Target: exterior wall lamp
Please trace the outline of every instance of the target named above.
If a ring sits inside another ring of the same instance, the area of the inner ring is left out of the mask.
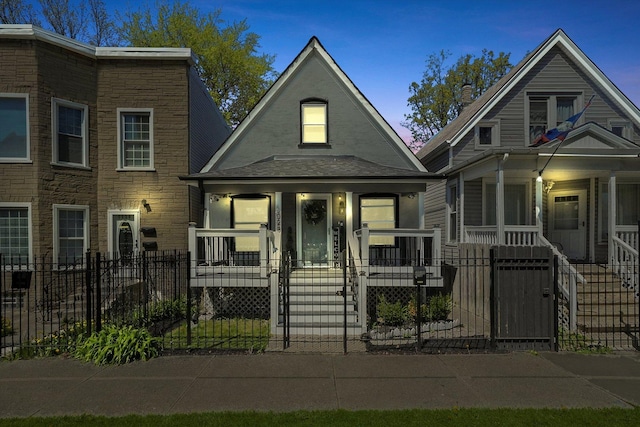
[[[554,186],[555,182],[551,180],[550,180],[543,182],[543,189],[546,194],[548,194]]]
[[[145,209],[147,213],[151,212],[152,210],[151,206],[150,205],[147,201],[146,199],[142,199],[141,202],[141,203]]]

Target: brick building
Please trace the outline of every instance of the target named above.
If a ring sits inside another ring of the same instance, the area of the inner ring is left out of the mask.
[[[29,25],[0,25],[0,189],[0,252],[4,258],[3,263],[16,265],[41,255],[51,255],[60,263],[70,263],[87,250],[105,252],[137,251],[143,247],[163,249],[187,249],[187,224],[201,219],[202,199],[200,191],[179,181],[178,176],[198,172],[225,139],[230,131],[197,74],[191,49],[168,48],[93,47]]]

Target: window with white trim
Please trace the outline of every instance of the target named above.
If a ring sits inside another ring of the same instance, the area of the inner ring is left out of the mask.
[[[616,135],[626,139],[631,140],[632,136],[632,127],[630,121],[620,120],[609,120],[608,123],[610,130]]]
[[[529,209],[528,186],[525,182],[521,184],[504,184],[504,219],[505,225],[529,225]],[[496,186],[495,182],[486,182],[484,186],[484,194],[483,199],[484,205],[484,225],[496,225],[496,210],[497,206],[496,199]]]
[[[246,198],[238,197],[233,197],[233,228],[238,229],[259,229],[262,224],[268,224],[269,220],[269,211],[270,199],[267,197],[250,197]],[[235,250],[243,252],[255,252],[259,251],[259,237],[235,237]]]
[[[118,157],[118,168],[125,170],[153,170],[154,166],[153,135],[153,110],[149,109],[118,109],[119,118],[118,125],[119,142]]]
[[[486,147],[499,146],[499,141],[500,133],[499,122],[482,122],[475,126],[474,135],[476,148],[482,148]]]
[[[447,241],[453,243],[458,242],[458,209],[459,203],[458,186],[456,182],[455,182],[448,185],[447,190],[447,230],[448,228]]]
[[[327,135],[327,102],[314,101],[312,102],[305,102],[301,103],[301,144],[326,144],[328,140]]]
[[[534,141],[541,135],[554,128],[572,116],[577,112],[578,105],[578,101],[581,95],[575,93],[559,94],[535,93],[528,93],[526,107],[527,111],[525,116],[526,122],[526,129],[528,129],[527,146]]]
[[[7,162],[26,161],[30,160],[29,123],[29,111],[28,94],[0,93],[0,162]]]
[[[369,230],[392,229],[396,228],[397,223],[396,206],[397,202],[395,197],[379,196],[373,197],[360,197],[360,221],[362,225],[366,223]],[[369,246],[395,246],[395,236],[378,236],[372,235],[369,240]]]
[[[31,258],[31,241],[30,204],[22,204],[0,203],[0,254],[2,254],[2,265],[5,266],[11,265],[16,266],[27,264]]]
[[[616,226],[621,226],[625,228],[633,227],[636,228],[640,219],[640,183],[624,182],[617,182],[616,187]],[[599,203],[599,240],[604,243],[608,239],[609,227],[608,221],[609,215],[609,204],[608,183],[604,182],[600,184]]]
[[[84,255],[89,247],[89,207],[78,205],[58,205],[53,205],[54,229],[54,257],[57,261],[59,266],[66,266],[82,264]]]
[[[67,166],[89,167],[88,156],[88,127],[87,120],[88,106],[60,99],[52,98],[52,123],[53,133],[52,137],[53,145],[53,162]]]

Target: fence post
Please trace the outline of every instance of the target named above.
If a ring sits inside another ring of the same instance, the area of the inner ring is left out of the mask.
[[[87,331],[87,335],[91,335],[92,331],[91,322],[92,324],[92,300],[91,277],[92,273],[91,268],[91,255],[90,251],[87,251],[85,256],[86,256],[85,284],[86,288],[86,315]]]
[[[187,251],[187,271],[188,271],[186,280],[187,284],[186,295],[187,300],[186,305],[186,318],[187,342],[187,346],[191,346],[191,332],[192,314],[191,285],[190,287],[191,274],[189,274],[191,271],[191,251]]]
[[[96,298],[96,304],[95,302],[96,309],[96,332],[101,332],[101,296],[102,272],[101,265],[102,267],[101,258],[101,253],[97,251],[96,255],[95,276],[96,292],[95,290]]]

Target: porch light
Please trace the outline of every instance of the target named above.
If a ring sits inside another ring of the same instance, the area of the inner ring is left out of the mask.
[[[555,182],[551,180],[550,180],[543,182],[543,189],[546,194],[548,194],[554,186]]]
[[[339,212],[342,216],[345,212],[345,205],[344,201],[340,200],[339,203]],[[340,198],[341,200],[341,197]]]
[[[151,212],[152,210],[150,205],[147,201],[146,199],[142,199],[141,202],[141,203],[145,209],[147,213]]]

